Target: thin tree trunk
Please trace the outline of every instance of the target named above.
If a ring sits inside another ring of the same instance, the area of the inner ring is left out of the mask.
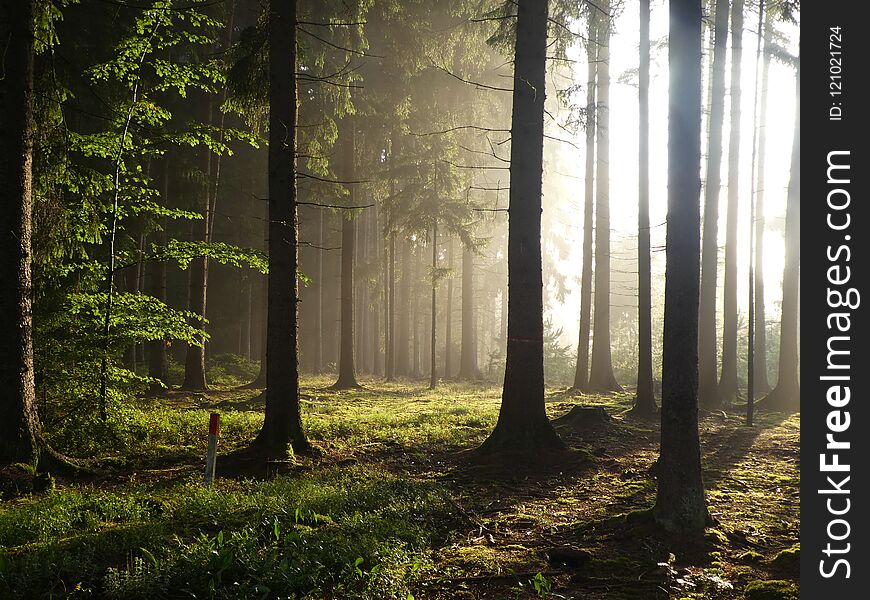
[[[462,267],[461,321],[460,368],[458,378],[465,380],[477,380],[480,375],[475,347],[473,276],[473,252],[467,248],[463,248]]]
[[[739,177],[741,98],[741,73],[743,16],[744,0],[734,0],[732,6],[731,103],[730,116],[731,122],[728,159],[728,196],[725,255],[722,363],[719,385],[719,395],[723,404],[728,407],[736,398],[738,393],[737,354],[738,318],[737,293],[737,255],[739,208]]]
[[[342,215],[341,240],[341,276],[340,285],[341,289],[340,312],[340,348],[337,380],[332,389],[347,389],[360,387],[355,378],[354,349],[354,257],[356,241],[356,219],[350,214]],[[354,181],[355,137],[355,125],[351,117],[347,117],[343,125],[343,155],[342,159],[345,181]],[[354,206],[355,188],[354,184],[346,184],[349,194],[347,200],[349,206]]]
[[[149,390],[151,394],[161,393],[168,384],[168,371],[167,346],[168,340],[161,339],[148,342],[148,353],[149,377],[157,380],[162,383],[152,383]],[[151,273],[150,280],[150,292],[153,297],[165,304],[167,300],[167,267],[165,261],[151,261],[150,266]],[[169,197],[171,164],[168,155],[162,162],[162,186],[161,195],[163,206],[167,205]],[[162,247],[166,245],[166,231],[167,223],[165,218],[161,218],[159,230],[155,233],[157,244]]]
[[[379,284],[379,279],[376,275],[373,279],[372,292],[373,298],[371,304],[371,312],[370,316],[371,324],[371,337],[372,375],[380,375],[383,373],[380,346],[381,342],[379,301],[380,297]],[[371,234],[372,246],[374,249],[372,264],[380,268],[381,262],[379,236],[379,216],[378,207],[376,204],[374,208],[374,215],[371,225]]]
[[[323,299],[324,277],[323,266],[324,228],[323,209],[318,207],[317,212],[316,226],[317,230],[317,246],[315,254],[315,288],[314,313],[312,317],[314,321],[315,333],[313,342],[314,346],[313,350],[314,358],[314,373],[320,375],[323,371],[323,344],[322,340],[323,332]]]
[[[548,14],[548,3],[535,0],[518,0],[511,135],[511,169],[508,241],[509,312],[507,357],[501,406],[498,421],[493,432],[480,448],[481,452],[500,452],[523,453],[528,458],[534,458],[537,449],[565,447],[547,418],[544,399],[542,268],[541,243],[541,209],[543,154],[543,124]]]
[[[395,248],[396,236],[395,232],[390,232],[389,237],[388,258],[388,267],[386,275],[388,291],[388,306],[387,325],[385,329],[387,336],[387,350],[385,376],[389,382],[395,379],[395,296]]]
[[[297,334],[298,300],[297,266],[298,262],[298,224],[296,186],[297,90],[295,74],[298,70],[296,34],[297,0],[270,3],[268,24],[270,40],[282,40],[269,46],[270,71],[269,78],[269,251],[270,263],[268,291],[267,362],[267,385],[264,423],[257,441],[268,454],[279,456],[286,453],[289,444],[294,451],[305,451],[309,446],[302,428],[299,397],[298,340]]]
[[[754,386],[757,393],[766,393],[771,390],[768,378],[765,298],[764,287],[764,243],[765,221],[764,207],[765,187],[765,170],[767,111],[769,92],[771,14],[769,10],[765,16],[762,65],[760,113],[758,128],[759,133],[756,187],[756,214],[755,233],[756,243],[755,266],[755,313]]]
[[[396,365],[396,374],[400,376],[407,376],[411,374],[410,348],[410,313],[411,301],[410,297],[411,263],[410,243],[406,240],[401,240],[402,252],[402,276],[400,284],[399,297],[400,304],[397,317],[397,337],[395,341]]]
[[[608,15],[600,22],[597,67],[597,133],[598,149],[596,159],[596,210],[594,310],[594,324],[589,389],[596,391],[621,391],[621,386],[617,383],[612,366],[610,324],[610,217],[609,194],[610,161],[609,142],[609,89],[610,85],[609,54],[610,32],[613,23]],[[604,0],[601,4],[602,11],[609,15],[611,9],[610,0]]]
[[[722,153],[723,125],[725,110],[725,74],[729,15],[728,0],[716,0],[712,70],[711,110],[709,124],[708,159],[705,184],[702,263],[699,321],[699,401],[706,406],[718,406],[720,397],[718,391],[716,313],[718,269],[718,224]]]
[[[649,30],[650,14],[650,0],[640,0],[640,56],[639,79],[639,197],[638,220],[638,329],[639,357],[637,387],[637,394],[634,410],[640,414],[654,414],[657,410],[654,395],[652,357],[651,276],[649,202],[649,92],[650,46]]]
[[[430,389],[434,389],[437,385],[436,348],[436,304],[437,282],[436,275],[437,261],[438,228],[436,222],[433,226],[432,251],[432,281],[431,304],[430,352]]]
[[[707,514],[701,470],[701,457],[698,424],[698,326],[700,263],[700,220],[699,197],[700,188],[701,82],[701,0],[670,0],[669,64],[670,68],[669,101],[668,184],[668,207],[666,245],[666,261],[661,428],[661,448],[657,471],[658,487],[653,517],[665,530],[681,536],[699,538],[703,535]]]
[[[448,240],[447,261],[448,259],[448,276],[446,288],[446,295],[445,308],[446,312],[445,321],[445,355],[444,378],[447,379],[451,378],[453,373],[452,360],[452,343],[453,339],[452,332],[453,310],[453,262],[454,240],[452,234]]]
[[[412,351],[411,368],[412,377],[417,378],[421,377],[421,366],[420,362],[421,346],[420,339],[421,335],[420,328],[420,295],[419,291],[420,285],[420,277],[422,254],[422,247],[418,246],[413,255],[413,269],[412,280],[410,284],[410,289],[412,298],[411,323],[411,347]]]
[[[205,328],[205,320],[207,301],[209,262],[206,256],[194,258],[190,266],[189,310],[197,316],[192,319],[191,325],[201,329]],[[205,337],[198,337],[198,344],[188,344],[186,353],[184,378],[181,390],[198,391],[208,390],[205,371]],[[203,211],[202,226],[199,233],[199,241],[207,243],[211,237],[212,208],[211,195],[212,188],[210,184],[212,175],[212,151],[206,146],[202,146],[200,150],[203,154],[201,167],[202,175],[206,182],[201,191],[204,197],[200,200]],[[210,98],[206,101],[207,122],[212,123],[213,103]]]
[[[593,255],[593,225],[595,196],[594,189],[596,118],[596,88],[598,47],[597,42],[598,17],[596,9],[590,9],[588,19],[587,61],[588,65],[586,111],[585,201],[584,220],[584,235],[580,300],[581,298],[578,350],[573,389],[580,391],[587,391],[589,382],[589,361],[592,301]]]
[[[791,162],[791,172],[788,190],[785,230],[785,261],[783,273],[779,363],[779,373],[776,386],[759,404],[759,408],[791,412],[800,410],[799,356],[798,351],[798,319],[800,252],[800,67],[798,62],[797,79],[797,99],[794,134]]]
[[[7,199],[0,213],[0,309],[0,386],[3,391],[0,401],[0,464],[23,463],[36,466],[39,456],[40,427],[36,407],[32,337],[33,322],[32,317],[31,243],[32,235],[32,157],[34,126],[32,113],[33,83],[34,2],[29,0],[0,3],[0,38],[3,42],[2,62],[3,74],[0,80],[0,188]]]

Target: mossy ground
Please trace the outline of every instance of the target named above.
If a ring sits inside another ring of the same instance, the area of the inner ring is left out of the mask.
[[[714,520],[702,547],[687,548],[666,539],[636,515],[655,501],[655,481],[650,472],[658,452],[658,424],[629,417],[633,393],[585,397],[550,390],[547,405],[551,419],[567,413],[573,405],[602,406],[615,418],[609,422],[557,428],[570,451],[521,464],[482,463],[471,451],[485,439],[498,418],[499,387],[446,383],[431,392],[423,382],[362,379],[364,390],[330,391],[331,378],[304,379],[303,422],[317,453],[287,461],[279,470],[239,462],[232,457],[255,436],[262,421],[263,401],[255,390],[221,389],[204,394],[170,393],[164,398],[136,401],[147,430],[115,452],[102,452],[100,475],[84,480],[58,480],[55,491],[19,496],[0,505],[0,597],[14,590],[18,597],[175,597],[187,588],[187,597],[414,598],[740,599],[752,581],[798,578],[788,564],[799,535],[799,418],[762,414],[755,428],[744,427],[741,415],[702,415],[701,433],[709,511]],[[200,483],[209,411],[222,412],[221,457],[216,485],[208,490]],[[592,555],[576,565],[549,559],[556,548],[583,549]]]

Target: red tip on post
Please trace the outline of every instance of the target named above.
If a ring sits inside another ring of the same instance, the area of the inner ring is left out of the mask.
[[[220,419],[219,413],[210,413],[209,434],[217,436],[219,435]]]

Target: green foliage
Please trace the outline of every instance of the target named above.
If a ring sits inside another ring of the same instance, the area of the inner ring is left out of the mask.
[[[405,481],[373,468],[324,469],[301,478],[280,478],[266,482],[221,482],[212,489],[190,480],[156,492],[141,487],[105,492],[74,489],[0,510],[0,544],[8,548],[0,573],[0,591],[36,596],[62,580],[69,590],[79,585],[81,590],[107,598],[150,598],[184,589],[194,597],[231,598],[268,595],[307,598],[408,598],[410,582],[431,564],[423,549],[443,536],[442,528],[451,524],[450,503],[430,484]]]
[[[763,581],[757,580],[749,583],[743,591],[747,600],[799,600],[799,593],[797,587],[791,582],[783,580],[775,580]]]
[[[547,319],[544,323],[544,365],[546,381],[551,385],[562,386],[571,384],[574,377],[576,352],[570,347],[559,342],[563,331],[555,328],[551,320]]]

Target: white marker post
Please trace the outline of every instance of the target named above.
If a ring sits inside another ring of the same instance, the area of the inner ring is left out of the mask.
[[[215,474],[216,462],[216,450],[219,433],[220,419],[219,413],[211,413],[210,417],[209,426],[208,444],[207,449],[205,471],[205,483],[210,486],[213,482]]]

